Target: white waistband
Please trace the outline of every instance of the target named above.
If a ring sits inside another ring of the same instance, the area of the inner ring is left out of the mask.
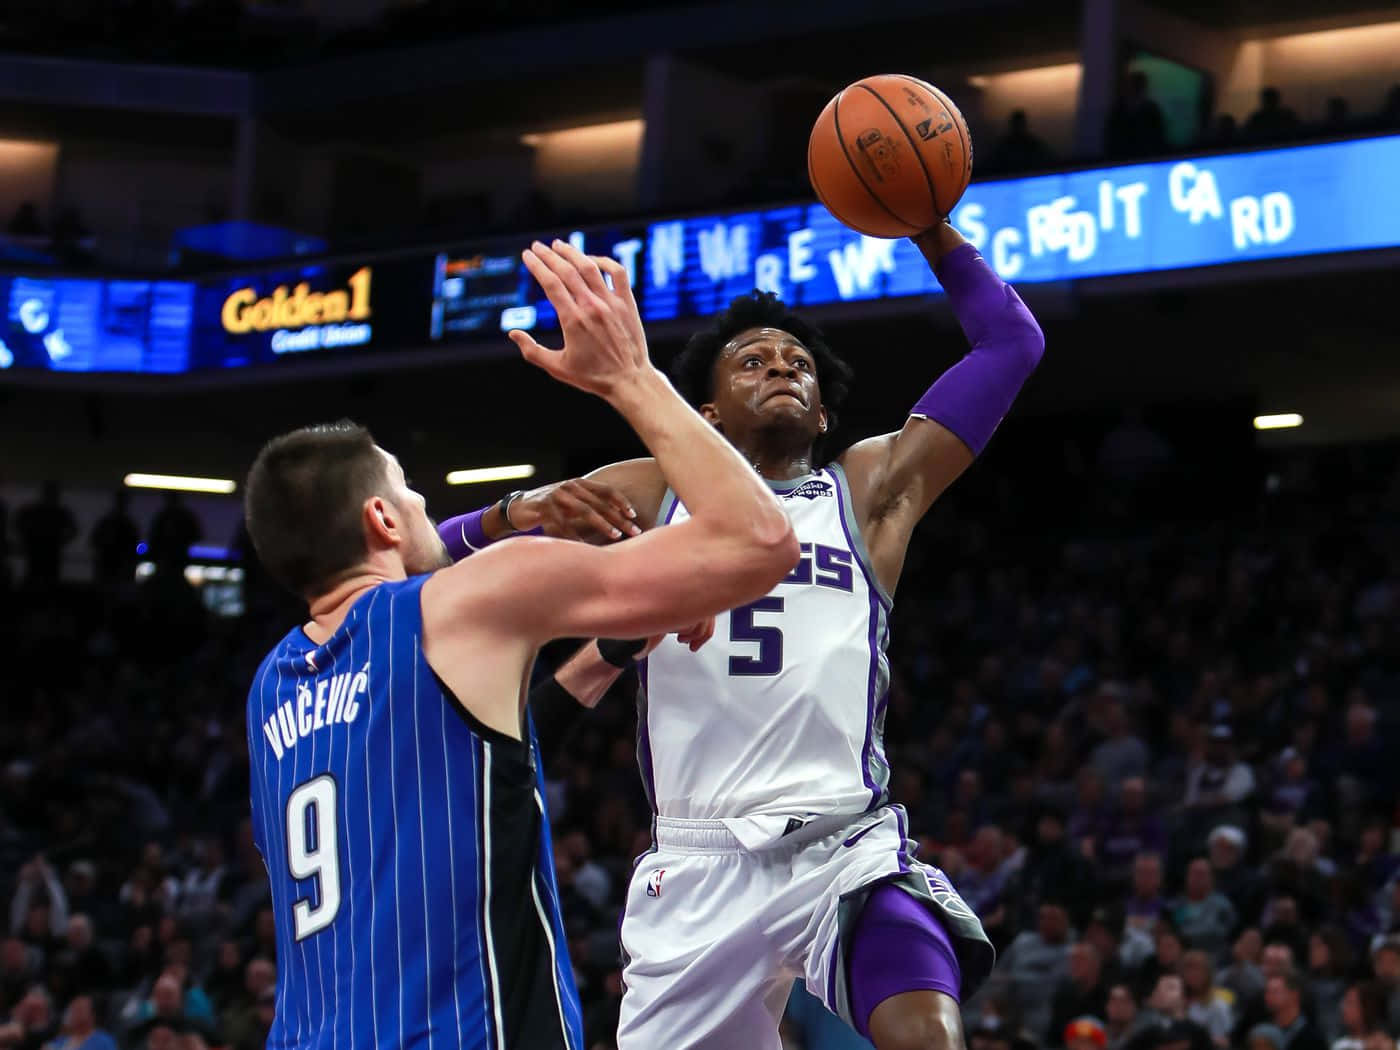
[[[853,823],[876,815],[871,813],[823,815],[800,822],[793,821],[789,830],[756,849],[747,848],[723,820],[692,820],[657,815],[654,819],[654,836],[658,847],[685,852],[754,852],[773,848],[798,847],[847,828]]]
[[[700,852],[735,852],[743,849],[740,842],[722,821],[714,820],[688,820],[657,815],[655,819],[655,838],[658,845],[664,848]]]

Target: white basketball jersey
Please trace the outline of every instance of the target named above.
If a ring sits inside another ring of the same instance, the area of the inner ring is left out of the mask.
[[[639,715],[639,759],[649,795],[658,814],[683,819],[722,820],[748,849],[779,838],[790,823],[824,815],[861,813],[885,801],[888,772],[882,738],[888,677],[887,648],[890,599],[876,580],[852,510],[848,480],[839,466],[833,465],[803,478],[769,484],[784,506],[802,548],[799,564],[768,596],[718,617],[714,637],[696,654],[670,636],[651,654],[642,669],[643,693]],[[685,519],[687,512],[668,491],[658,520],[668,524]]]

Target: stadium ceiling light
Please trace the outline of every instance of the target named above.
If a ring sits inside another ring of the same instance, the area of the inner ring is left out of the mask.
[[[237,487],[233,480],[224,479],[140,473],[128,473],[124,479],[124,484],[128,487],[217,494],[232,494]]]
[[[1253,425],[1256,430],[1264,430],[1294,428],[1302,425],[1303,417],[1297,413],[1282,413],[1256,416],[1253,420]]]
[[[531,477],[537,472],[534,464],[515,464],[502,466],[456,470],[449,472],[445,478],[449,485],[462,485],[522,479]]]

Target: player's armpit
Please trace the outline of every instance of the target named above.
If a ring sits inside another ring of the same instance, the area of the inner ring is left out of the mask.
[[[947,428],[932,420],[910,417],[900,431],[866,439],[849,448],[839,460],[849,479],[855,512],[881,584],[892,593],[896,587],[913,530],[935,501],[974,461],[972,450]]]

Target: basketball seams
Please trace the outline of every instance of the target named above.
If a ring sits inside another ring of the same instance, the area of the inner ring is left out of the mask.
[[[907,74],[892,74],[900,79],[907,81],[931,92],[947,109],[951,117],[956,117],[953,121],[963,152],[964,183],[970,182],[972,161],[972,145],[970,141],[970,134],[965,133],[965,120],[957,107],[947,95],[933,85]],[[934,202],[936,208],[942,213],[935,194]]]
[[[916,233],[922,231],[914,224],[909,222],[892,210],[867,184],[849,153],[846,142],[841,131],[839,111],[841,98],[845,95],[844,90],[833,99],[832,114],[834,131],[843,156],[847,162],[858,182],[880,209],[897,222]],[[809,158],[810,156],[810,139],[809,141]]]
[[[937,189],[925,162],[916,140],[891,104],[878,92],[862,81],[851,86],[861,88],[877,100],[889,113],[903,134],[923,173],[929,190],[930,202],[937,217],[942,218],[942,212],[938,205]]]

